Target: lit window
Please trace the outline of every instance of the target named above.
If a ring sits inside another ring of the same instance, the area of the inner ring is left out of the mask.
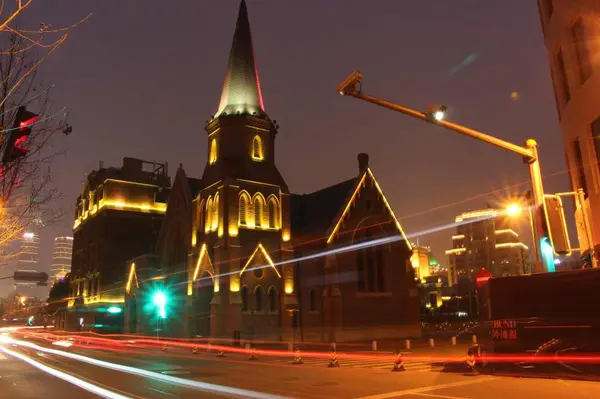
[[[264,159],[263,147],[261,138],[257,135],[253,138],[252,145],[252,158],[259,161]]]
[[[247,194],[243,192],[240,196],[239,201],[239,224],[241,225],[245,225],[247,224],[248,216],[248,208],[249,198]]]
[[[212,226],[211,218],[212,214],[212,204],[213,202],[211,197],[210,196],[207,202],[206,201],[205,216],[205,233],[209,232]]]
[[[255,226],[259,228],[262,224],[263,208],[263,202],[261,198],[262,197],[257,196],[254,201],[254,218]]]
[[[213,138],[211,142],[210,148],[210,152],[209,159],[210,164],[214,164],[217,160],[217,144],[216,139]]]
[[[212,213],[211,217],[212,231],[217,230],[219,222],[219,194],[216,194],[213,204]]]
[[[277,226],[277,217],[278,209],[276,201],[273,197],[269,200],[268,209],[268,215],[269,227],[272,228],[276,228]]]

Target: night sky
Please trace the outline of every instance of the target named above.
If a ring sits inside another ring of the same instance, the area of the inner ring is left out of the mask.
[[[370,165],[408,234],[452,222],[456,214],[507,198],[511,191],[527,190],[527,185],[505,188],[528,180],[528,172],[520,157],[466,137],[336,93],[335,88],[355,68],[364,72],[364,92],[420,109],[431,103],[449,106],[449,119],[523,145],[528,136],[538,140],[547,193],[568,190],[567,175],[536,1],[519,0],[487,1],[358,0],[318,1],[247,0],[266,112],[282,126],[276,140],[277,165],[293,193],[311,192],[358,174],[356,154],[364,151],[370,155]],[[172,177],[181,162],[190,177],[200,177],[207,159],[205,121],[216,113],[240,0],[191,0],[174,2],[163,0],[56,0],[35,2],[25,21],[32,27],[43,21],[56,27],[70,24],[91,12],[93,17],[77,29],[43,67],[45,81],[56,84],[54,107],[67,106],[74,134],[59,139],[69,152],[54,164],[55,184],[65,196],[57,205],[66,211],[65,221],[46,229],[44,251],[49,262],[49,243],[54,235],[71,233],[73,207],[86,175],[103,160],[106,166],[120,166],[123,156],[169,162]],[[450,247],[452,230],[421,237],[419,243],[429,245],[443,265],[447,261],[443,251]],[[520,93],[518,101],[510,97],[512,91]],[[499,189],[494,195],[481,195]]]

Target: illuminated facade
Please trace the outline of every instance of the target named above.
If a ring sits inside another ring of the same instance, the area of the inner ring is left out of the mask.
[[[52,259],[51,273],[50,275],[52,280],[58,280],[62,279],[70,272],[73,247],[73,237],[61,236],[54,239]]]
[[[562,134],[570,183],[573,189],[583,189],[585,196],[584,205],[590,218],[592,231],[592,245],[590,245],[584,226],[581,207],[578,203],[575,210],[575,216],[580,248],[594,247],[597,257],[600,252],[600,206],[600,100],[597,94],[600,89],[600,59],[597,55],[600,51],[600,43],[597,39],[600,34],[600,26],[597,21],[600,16],[600,8],[597,1],[591,0],[567,1],[538,0],[538,3],[553,84],[558,116]]]
[[[76,200],[69,301],[69,315],[68,322],[70,328],[79,328],[79,319],[83,318],[84,329],[92,329],[100,331],[121,331],[123,327],[122,314],[107,314],[97,309],[106,309],[107,304],[121,306],[124,302],[124,293],[122,289],[123,272],[126,266],[126,261],[139,254],[153,250],[166,209],[166,205],[170,189],[170,179],[167,173],[167,165],[130,158],[124,158],[122,166],[105,168],[102,164],[99,169],[92,172],[88,175],[81,194]]]
[[[431,248],[429,247],[418,246],[413,244],[413,253],[411,257],[411,264],[415,272],[415,277],[420,280],[430,276],[430,264]]]
[[[396,217],[368,165],[368,155],[359,154],[359,174],[348,180],[310,194],[291,194],[275,163],[275,140],[279,127],[266,113],[255,61],[246,4],[242,1],[239,12],[220,102],[216,115],[205,126],[207,137],[207,162],[201,179],[188,178],[182,167],[177,171],[155,253],[146,257],[132,259],[123,275],[126,299],[127,331],[150,332],[153,327],[138,316],[142,296],[159,283],[169,288],[175,314],[165,326],[165,334],[172,335],[276,339],[292,339],[294,332],[292,325],[297,324],[297,339],[342,340],[368,336],[420,334],[417,294],[409,261],[412,251]],[[385,245],[302,261],[297,260],[305,253],[318,252],[390,235],[399,238]],[[151,270],[153,262],[161,268],[141,278],[142,269]]]
[[[473,281],[476,273],[483,267],[491,272],[493,276],[501,276],[516,275],[524,273],[525,264],[528,253],[528,247],[520,241],[519,236],[515,230],[513,219],[509,216],[492,209],[484,209],[464,213],[456,217],[455,221],[462,224],[458,225],[456,232],[452,237],[453,248],[445,251],[449,258],[449,281],[451,285],[456,284],[462,279]]]

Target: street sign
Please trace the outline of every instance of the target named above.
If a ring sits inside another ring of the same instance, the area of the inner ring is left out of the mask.
[[[476,274],[475,276],[476,282],[477,287],[480,288],[485,284],[486,284],[489,279],[492,278],[492,274],[487,270],[485,268],[481,268]]]
[[[44,272],[40,272],[33,270],[19,270],[15,271],[13,277],[15,282],[24,282],[37,283],[40,285],[42,285],[48,281],[48,274]]]

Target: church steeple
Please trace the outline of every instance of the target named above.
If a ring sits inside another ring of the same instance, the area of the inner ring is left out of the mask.
[[[241,0],[238,17],[229,59],[227,72],[224,83],[219,108],[216,117],[223,115],[233,115],[244,114],[249,115],[264,116],[265,114],[257,68],[254,58],[254,54],[248,14],[245,0]]]

